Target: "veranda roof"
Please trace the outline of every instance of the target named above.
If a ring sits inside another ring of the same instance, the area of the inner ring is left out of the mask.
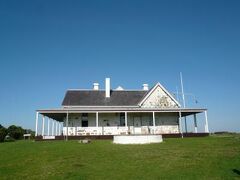
[[[153,113],[151,112],[170,113],[177,113],[181,112],[181,116],[183,117],[195,114],[201,113],[207,110],[208,109],[202,108],[177,108],[167,109],[153,108],[149,108],[129,107],[78,107],[74,108],[68,108],[48,109],[40,109],[36,111],[43,115],[61,122],[63,122],[64,118],[66,117],[67,113],[71,114],[86,113],[97,113],[95,112],[104,113],[119,113],[123,112],[134,113],[140,112],[141,113],[146,112]]]

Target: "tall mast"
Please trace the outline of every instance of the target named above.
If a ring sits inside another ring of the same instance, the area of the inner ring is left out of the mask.
[[[182,76],[182,72],[180,72],[180,74],[181,85],[182,93],[183,105],[184,109],[186,107],[185,98],[183,84]],[[187,123],[186,116],[184,117],[185,123],[185,130],[187,134]]]
[[[183,86],[182,73],[181,71],[180,73],[181,87],[182,93],[183,105],[184,109],[186,107],[185,100],[184,90]]]

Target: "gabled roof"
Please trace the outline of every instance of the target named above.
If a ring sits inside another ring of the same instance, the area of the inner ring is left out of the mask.
[[[177,107],[181,107],[180,103],[162,86],[159,82],[149,90],[142,99],[139,103],[138,105],[141,106],[148,98],[156,89],[158,87],[160,87],[173,101],[179,106]]]
[[[65,95],[64,99],[62,103],[63,106],[138,106],[138,104],[148,91],[140,90],[120,90],[122,91],[115,90],[111,90],[111,93],[110,98],[106,98],[105,95],[105,91],[103,90],[68,90]]]

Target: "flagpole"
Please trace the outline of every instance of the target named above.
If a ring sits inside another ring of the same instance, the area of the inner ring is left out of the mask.
[[[180,72],[181,88],[182,92],[183,105],[184,109],[186,107],[185,98],[183,84],[182,72]],[[185,130],[187,134],[187,125],[186,116],[184,117],[185,123]]]

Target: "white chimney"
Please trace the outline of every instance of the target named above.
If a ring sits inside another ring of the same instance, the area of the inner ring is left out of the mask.
[[[149,89],[148,84],[143,84],[143,90],[144,90],[148,91]]]
[[[105,81],[105,97],[108,98],[110,97],[110,78],[106,78]]]
[[[93,83],[93,90],[99,90],[99,83]]]

